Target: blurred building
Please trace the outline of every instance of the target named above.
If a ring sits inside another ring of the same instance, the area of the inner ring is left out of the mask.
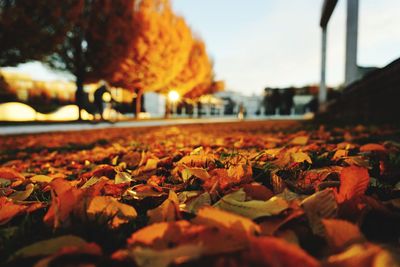
[[[237,115],[239,112],[241,104],[244,109],[247,116],[254,116],[259,114],[262,107],[263,96],[254,94],[250,96],[247,96],[235,91],[220,91],[222,92],[215,93],[214,96],[221,99],[223,102],[224,108],[223,115]]]

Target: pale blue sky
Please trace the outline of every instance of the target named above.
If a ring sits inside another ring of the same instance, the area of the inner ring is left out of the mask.
[[[216,78],[225,80],[228,89],[239,91],[246,94],[261,93],[265,86],[300,86],[312,83],[318,83],[320,74],[320,32],[319,23],[321,8],[323,0],[172,0],[173,6],[177,13],[185,17],[195,33],[205,41],[208,51],[215,63]],[[358,61],[359,65],[382,67],[400,56],[400,0],[360,0]],[[346,0],[339,1],[329,23],[328,34],[328,59],[327,81],[328,85],[335,86],[341,83],[344,78],[344,63],[346,8]],[[35,65],[31,64],[24,68],[38,78],[54,78],[41,70]]]

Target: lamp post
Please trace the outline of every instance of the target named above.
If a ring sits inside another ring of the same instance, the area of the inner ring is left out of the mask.
[[[167,100],[167,104],[166,117],[169,117],[170,110],[172,110],[172,114],[176,113],[177,103],[179,101],[180,97],[179,93],[177,91],[173,90],[172,90],[168,92]]]

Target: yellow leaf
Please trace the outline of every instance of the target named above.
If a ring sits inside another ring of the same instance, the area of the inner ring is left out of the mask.
[[[135,247],[137,248],[132,249],[132,255],[137,265],[141,267],[166,267],[170,266],[173,262],[181,263],[198,258],[203,254],[202,247],[200,244],[195,245],[183,245],[173,248],[161,250],[156,250],[149,248]]]
[[[115,184],[127,183],[132,181],[131,175],[129,173],[125,172],[117,172],[116,176],[115,177]]]
[[[252,235],[260,232],[260,227],[251,220],[247,218],[225,211],[210,206],[206,206],[199,209],[196,217],[191,221],[197,224],[205,225],[210,226],[214,226],[219,228],[231,230],[240,233],[248,235]]]
[[[296,153],[291,153],[291,157],[293,161],[293,162],[300,163],[304,162],[305,161],[311,164],[312,164],[312,161],[309,155],[303,152],[294,152]]]
[[[251,219],[255,219],[260,217],[267,216],[277,215],[289,208],[288,202],[281,198],[277,197],[273,197],[266,201],[254,200],[246,201],[246,193],[241,189],[233,193],[226,195],[213,206],[215,207],[244,216]]]
[[[348,150],[342,149],[338,149],[335,153],[332,158],[332,160],[338,160],[344,157],[347,157],[348,153]]]
[[[157,167],[159,160],[160,159],[157,159],[151,158],[147,160],[146,164],[143,169],[143,171],[148,171],[155,170]]]
[[[31,176],[30,181],[31,181],[35,183],[49,183],[55,178],[45,175],[36,175],[32,177]]]
[[[28,184],[25,189],[24,191],[17,191],[10,195],[9,198],[15,201],[23,201],[27,199],[30,196],[34,189],[34,185],[32,184]]]
[[[291,144],[296,145],[306,145],[308,143],[309,137],[307,136],[298,136],[294,138],[290,141]]]
[[[193,176],[194,176],[203,180],[210,178],[210,176],[208,172],[205,169],[201,168],[187,168],[182,171],[182,178],[184,182],[186,181]]]
[[[10,258],[11,259],[32,257],[43,256],[49,255],[55,253],[64,247],[79,247],[84,246],[87,242],[81,238],[76,236],[70,235],[66,235],[46,240],[37,242],[31,245],[25,247],[19,250],[13,254]]]

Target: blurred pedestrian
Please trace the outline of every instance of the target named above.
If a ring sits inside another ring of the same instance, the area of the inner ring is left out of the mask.
[[[107,82],[103,80],[100,81],[100,86],[98,87],[94,93],[94,101],[96,108],[97,111],[100,115],[102,121],[105,118],[103,117],[104,109],[106,104],[104,100],[104,99],[106,95],[109,96],[111,95],[108,88],[109,87]]]

